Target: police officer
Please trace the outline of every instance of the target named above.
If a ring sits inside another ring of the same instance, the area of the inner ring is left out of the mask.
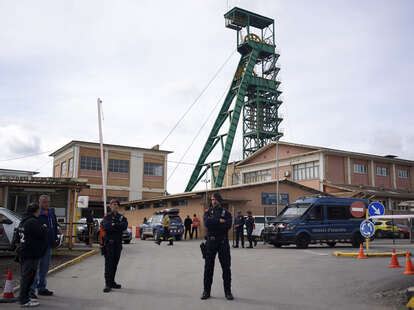
[[[238,248],[239,246],[239,240],[241,240],[241,245],[243,249],[244,247],[244,231],[245,219],[241,211],[238,211],[234,221],[234,227],[236,235],[236,245],[233,247]]]
[[[246,229],[247,233],[247,238],[249,242],[249,244],[248,248],[253,248],[253,243],[254,241],[256,247],[257,243],[252,234],[255,227],[255,220],[253,216],[251,211],[247,211],[247,217],[245,220]]]
[[[122,285],[115,283],[115,276],[122,249],[122,235],[124,230],[127,229],[128,225],[127,219],[119,213],[120,204],[118,200],[112,199],[110,202],[110,206],[111,212],[104,217],[102,224],[104,231],[103,243],[104,247],[105,265],[105,287],[103,291],[104,293],[110,292],[112,288],[116,289],[120,289]]]
[[[162,225],[163,229],[162,234],[159,234],[159,236],[158,240],[155,241],[156,244],[160,245],[163,240],[168,240],[169,242],[168,246],[173,246],[173,238],[170,234],[170,228],[169,230],[170,222],[170,218],[168,214],[165,214],[162,221]]]
[[[228,238],[228,232],[232,225],[232,216],[230,212],[224,208],[222,206],[223,199],[219,193],[214,193],[211,198],[211,207],[204,213],[204,224],[207,230],[206,243],[206,249],[204,275],[204,290],[201,297],[204,300],[210,298],[211,287],[213,278],[215,259],[217,253],[222,268],[224,289],[226,299],[233,300],[234,298],[231,291],[231,261],[230,248]]]

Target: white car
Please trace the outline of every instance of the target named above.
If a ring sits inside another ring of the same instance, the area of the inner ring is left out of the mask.
[[[21,216],[14,212],[8,209],[0,207],[0,250],[12,250],[12,244],[15,228],[17,228],[21,220]]]
[[[265,216],[263,215],[252,216],[255,220],[255,228],[252,235],[256,237],[262,238],[262,233],[264,229],[265,225]],[[266,216],[266,221],[267,225],[276,218],[274,217],[276,216]],[[247,233],[245,225],[244,228],[244,235],[247,236]]]
[[[12,243],[15,230],[19,225],[22,219],[22,216],[18,214],[11,210],[1,207],[0,208],[0,250],[14,250]],[[64,236],[61,231],[60,227],[58,227],[58,238],[59,242],[58,247],[62,246],[64,238]]]

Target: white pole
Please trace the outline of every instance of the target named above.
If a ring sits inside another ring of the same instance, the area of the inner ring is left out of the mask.
[[[102,182],[102,189],[104,208],[104,215],[106,216],[107,212],[106,201],[106,173],[104,157],[103,143],[102,122],[101,116],[102,118],[101,108],[102,102],[100,98],[99,97],[97,101],[98,113],[99,135],[100,144],[101,162]]]
[[[279,138],[277,138],[276,143],[276,216],[278,215],[279,211]]]

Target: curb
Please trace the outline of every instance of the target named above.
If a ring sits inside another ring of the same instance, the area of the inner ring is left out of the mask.
[[[48,271],[48,275],[55,273],[63,269],[73,265],[79,263],[83,260],[98,253],[99,251],[99,249],[93,249],[71,260],[64,263],[53,268]],[[14,294],[15,293],[20,289],[20,285],[17,285],[13,290]],[[2,303],[1,300],[0,298],[0,303]]]
[[[358,255],[358,253],[354,252],[344,252],[336,251],[331,254],[337,257],[357,257]],[[369,253],[369,252],[364,254],[369,257],[390,257],[392,256],[392,252],[373,252]],[[396,252],[396,255],[402,257],[406,256],[406,252]]]
[[[78,263],[85,259],[98,253],[100,251],[97,249],[93,249],[69,261],[57,266],[53,268],[48,271],[48,275],[52,274],[61,270],[68,267]]]

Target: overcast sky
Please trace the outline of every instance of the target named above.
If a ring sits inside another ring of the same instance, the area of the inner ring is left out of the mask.
[[[52,161],[48,154],[73,139],[93,141],[98,140],[96,102],[97,97],[102,98],[104,109],[104,141],[109,143],[148,147],[161,143],[175,123],[194,101],[229,55],[233,56],[208,89],[161,148],[173,151],[169,160],[178,161],[215,106],[214,113],[183,161],[187,163],[179,167],[169,181],[168,192],[182,192],[216,116],[219,99],[228,86],[238,61],[235,32],[224,27],[224,15],[228,7],[238,6],[275,19],[277,47],[280,51],[281,78],[284,102],[281,110],[283,117],[284,141],[301,143],[383,155],[392,154],[414,160],[413,99],[414,77],[414,1],[356,1],[259,0],[181,1],[41,1],[0,1],[0,168],[39,170],[42,176],[52,175]],[[241,137],[239,132],[230,158],[236,160],[241,158]],[[169,163],[169,174],[176,165]]]

